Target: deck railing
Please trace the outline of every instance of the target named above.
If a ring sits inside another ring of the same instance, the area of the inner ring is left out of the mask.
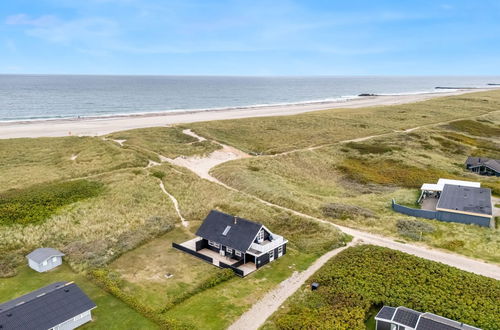
[[[274,239],[270,242],[264,245],[257,243],[252,243],[249,249],[253,249],[262,253],[267,252],[280,246],[284,243],[284,240],[282,236],[277,235],[273,235]]]

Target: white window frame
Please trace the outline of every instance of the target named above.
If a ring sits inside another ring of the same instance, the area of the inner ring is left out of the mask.
[[[235,250],[235,254],[236,256],[241,257],[242,256],[241,251],[237,250]]]
[[[210,240],[208,240],[208,245],[214,247],[215,242],[214,242]]]
[[[271,259],[271,255],[273,260],[275,256],[274,255],[274,249],[273,249],[268,252],[269,258],[270,259]]]
[[[261,229],[258,234],[257,239],[257,240],[259,243],[263,241],[264,241],[265,234],[264,233],[264,229]]]
[[[232,248],[228,247],[226,247],[226,252],[232,254],[233,250]]]
[[[283,247],[281,244],[278,248],[278,256],[283,253]]]
[[[57,257],[53,256],[55,257],[52,257],[52,262],[55,262],[53,263],[57,262]]]
[[[215,242],[214,241],[214,245],[212,245],[216,248],[220,248],[220,244]]]
[[[47,260],[45,260],[42,262],[42,266],[47,266],[48,263]]]

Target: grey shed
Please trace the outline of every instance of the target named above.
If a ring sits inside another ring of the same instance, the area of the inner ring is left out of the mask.
[[[62,264],[62,258],[65,254],[53,248],[38,248],[27,255],[28,263],[31,268],[39,272],[44,272],[52,269]]]

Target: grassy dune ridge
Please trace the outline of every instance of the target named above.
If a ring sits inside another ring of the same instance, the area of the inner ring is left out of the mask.
[[[378,134],[456,119],[477,116],[498,110],[500,106],[500,91],[490,91],[438,98],[426,101],[408,104],[351,109],[337,109],[313,112],[298,115],[277,117],[254,118],[194,123],[185,126],[199,134],[238,148],[244,151],[255,154],[274,154],[291,150],[329,144],[340,141]]]

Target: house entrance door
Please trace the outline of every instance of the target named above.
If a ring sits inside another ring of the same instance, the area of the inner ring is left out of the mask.
[[[225,256],[225,252],[221,247],[220,251],[220,255],[222,256]]]

